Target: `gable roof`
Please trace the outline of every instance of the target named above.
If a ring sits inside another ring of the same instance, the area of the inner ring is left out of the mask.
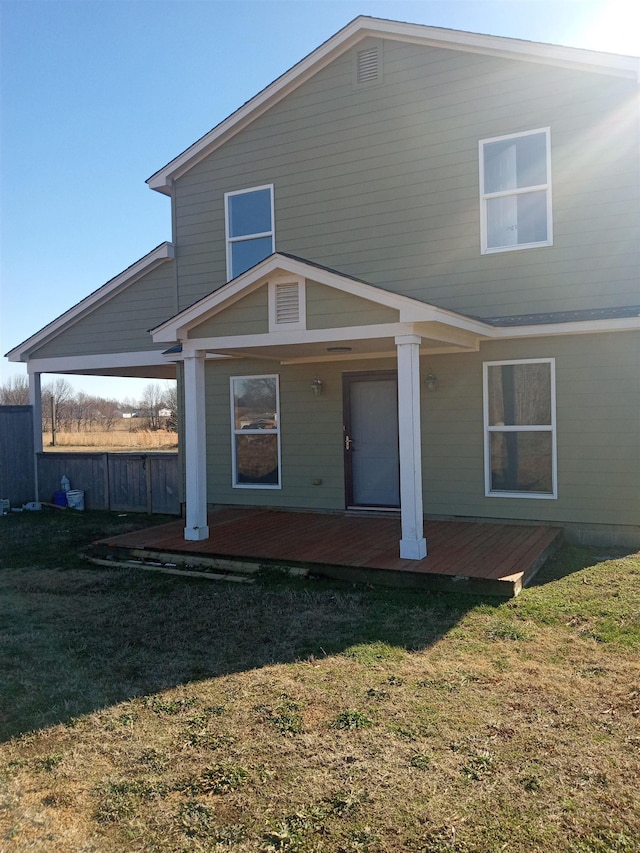
[[[359,16],[260,92],[147,180],[150,188],[170,195],[172,181],[188,172],[191,168],[218,148],[339,56],[367,37],[383,38],[427,46],[443,48],[603,73],[640,80],[640,58],[522,40],[400,22],[364,16]]]
[[[274,253],[225,285],[204,297],[150,331],[155,342],[172,343],[183,338],[188,331],[265,284],[272,276],[287,275],[311,280],[375,303],[398,311],[400,323],[438,323],[480,335],[486,334],[487,328],[483,321],[385,290],[344,274],[284,253]]]
[[[146,255],[134,263],[41,329],[35,334],[8,352],[5,356],[11,361],[20,361],[32,351],[36,350],[52,337],[58,334],[80,319],[100,304],[123,290],[164,262],[173,260],[175,253],[173,243],[163,242]]]

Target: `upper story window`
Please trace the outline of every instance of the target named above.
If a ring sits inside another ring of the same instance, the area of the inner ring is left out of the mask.
[[[227,255],[227,280],[233,279],[273,253],[275,248],[273,184],[225,194],[225,220]]]
[[[485,472],[487,496],[553,498],[557,496],[556,473],[555,378],[555,363],[552,358],[484,363]]]
[[[480,141],[480,176],[482,253],[488,253],[551,245],[552,237],[550,154],[550,132],[548,128]]]

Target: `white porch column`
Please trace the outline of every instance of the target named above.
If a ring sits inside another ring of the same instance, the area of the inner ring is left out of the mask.
[[[42,431],[42,405],[41,382],[41,372],[29,373],[29,403],[32,407],[33,417],[33,452],[34,474],[34,500],[39,501],[38,461],[37,454],[42,452],[43,448]]]
[[[203,540],[209,538],[209,529],[207,523],[207,475],[205,396],[205,378],[204,371],[205,353],[195,352],[184,357],[184,397],[185,401],[184,414],[185,434],[186,524],[184,531],[184,540]]]
[[[423,514],[421,448],[420,391],[419,347],[421,342],[420,336],[412,335],[396,336],[398,368],[399,451],[400,457],[400,493],[402,537],[400,543],[400,558],[420,560],[427,555],[426,541],[423,534]]]

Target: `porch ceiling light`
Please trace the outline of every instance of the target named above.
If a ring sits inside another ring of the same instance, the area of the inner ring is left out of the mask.
[[[314,396],[319,395],[323,390],[324,385],[322,380],[317,376],[312,380],[310,387]]]
[[[432,370],[430,370],[424,380],[427,392],[433,392],[437,390],[437,385],[438,381],[435,375]]]

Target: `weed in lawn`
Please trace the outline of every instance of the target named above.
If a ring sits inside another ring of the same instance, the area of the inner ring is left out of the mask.
[[[35,760],[34,769],[51,773],[61,762],[63,759],[63,755],[59,753],[54,753]]]
[[[430,768],[432,760],[430,756],[423,752],[419,752],[411,755],[410,762],[411,766],[417,769],[422,770],[427,770]]]
[[[341,712],[335,717],[331,723],[331,727],[340,730],[351,730],[368,728],[373,725],[373,721],[366,715],[360,711],[348,709]]]
[[[177,820],[182,832],[189,837],[201,836],[206,837],[211,835],[216,826],[216,819],[215,810],[209,806],[194,799],[190,799],[180,805],[177,817]]]
[[[220,763],[205,769],[200,775],[189,780],[184,787],[194,795],[202,795],[211,794],[222,795],[227,794],[244,784],[249,776],[248,771],[241,766],[229,763]]]
[[[301,708],[300,703],[285,697],[279,702],[274,711],[269,717],[269,721],[280,734],[287,736],[299,734],[303,731],[303,718],[300,712]]]
[[[469,756],[462,768],[462,773],[469,779],[475,781],[481,781],[493,776],[496,771],[496,756],[488,750],[483,750]]]

